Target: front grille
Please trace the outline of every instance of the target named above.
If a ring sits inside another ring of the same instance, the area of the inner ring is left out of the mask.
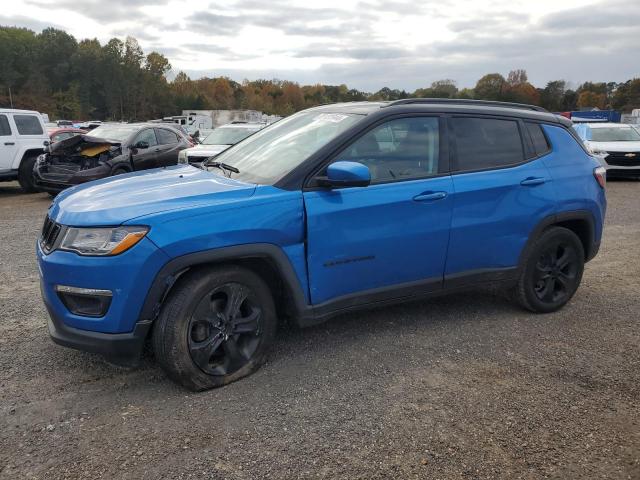
[[[605,160],[609,165],[622,166],[640,166],[640,152],[609,152]]]
[[[51,252],[59,235],[61,230],[61,225],[53,221],[47,216],[44,223],[40,240],[41,247],[45,253]]]

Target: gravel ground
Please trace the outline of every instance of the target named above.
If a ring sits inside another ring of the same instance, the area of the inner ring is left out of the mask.
[[[217,390],[193,395],[170,382],[149,358],[135,371],[106,365],[99,357],[59,347],[50,342],[45,324],[46,314],[39,295],[34,243],[50,198],[45,195],[21,195],[14,184],[0,184],[0,478],[201,478],[224,479],[282,478],[425,478],[436,479],[537,478],[640,479],[640,305],[640,182],[609,182],[609,215],[601,253],[587,266],[582,286],[573,301],[560,312],[543,316],[526,313],[499,296],[478,292],[342,316],[315,328],[282,332],[267,365],[251,377]]]

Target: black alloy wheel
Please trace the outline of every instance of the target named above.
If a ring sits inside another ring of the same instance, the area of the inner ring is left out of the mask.
[[[277,325],[276,310],[271,292],[263,279],[251,270],[235,265],[197,268],[181,276],[164,301],[160,314],[153,327],[152,338],[155,358],[171,379],[192,390],[199,391],[222,386],[248,375],[258,369],[264,362],[275,336]]]
[[[534,279],[535,283],[534,289],[537,297],[540,301],[547,303],[554,303],[565,299],[574,292],[577,286],[579,268],[578,253],[569,243],[561,241],[557,241],[547,247],[540,256],[536,265],[535,275]]]
[[[228,283],[218,287],[202,298],[195,310],[189,323],[189,352],[196,365],[206,373],[212,375],[229,375],[243,367],[256,351],[260,342],[261,328],[261,309],[250,297],[248,288],[238,283]]]
[[[545,230],[524,253],[524,258],[517,284],[514,289],[515,297],[523,307],[534,312],[547,313],[555,311],[563,307],[573,296],[579,287],[584,269],[585,256],[583,244],[574,232],[566,228],[557,226]]]

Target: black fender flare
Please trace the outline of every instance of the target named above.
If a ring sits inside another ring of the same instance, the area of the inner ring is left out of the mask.
[[[295,316],[302,316],[308,309],[304,293],[294,269],[289,259],[282,249],[276,245],[267,243],[254,243],[218,248],[210,250],[195,252],[174,258],[165,264],[156,275],[148,292],[137,322],[153,322],[159,313],[163,300],[179,276],[191,268],[214,263],[229,262],[236,260],[258,258],[268,260],[276,269],[291,300],[291,307]]]
[[[541,220],[532,230],[526,243],[520,254],[518,265],[520,271],[523,267],[529,251],[533,244],[543,231],[552,226],[561,224],[570,221],[578,221],[585,222],[588,226],[587,244],[585,246],[585,262],[591,259],[598,253],[599,245],[595,238],[595,221],[591,212],[587,210],[575,210],[571,211],[562,212],[550,215]]]

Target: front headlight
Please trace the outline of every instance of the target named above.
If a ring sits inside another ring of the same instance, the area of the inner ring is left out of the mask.
[[[608,152],[598,147],[590,145],[588,145],[588,149],[589,151],[592,155],[601,156],[607,156]]]
[[[181,150],[178,155],[178,161],[179,165],[181,163],[183,164],[188,163],[188,159],[187,152],[186,150]]]
[[[113,228],[109,227],[83,228],[69,227],[66,232],[64,237],[60,244],[59,249],[76,252],[81,255],[96,256],[111,256],[120,254],[134,246],[145,236],[149,229],[144,226],[121,226]]]

